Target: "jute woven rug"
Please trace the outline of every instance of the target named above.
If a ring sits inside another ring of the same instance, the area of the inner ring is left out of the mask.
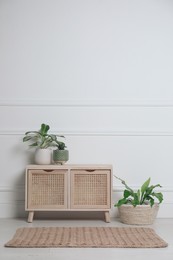
[[[134,227],[70,227],[39,227],[35,228],[18,228],[14,236],[10,241],[5,244],[6,247],[27,248],[34,248],[57,247],[67,247],[90,248],[94,247],[99,248],[155,248],[166,247],[167,243],[156,234],[154,230],[150,228]]]

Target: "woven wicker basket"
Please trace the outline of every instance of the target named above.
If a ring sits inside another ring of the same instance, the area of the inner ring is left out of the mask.
[[[159,205],[160,204],[156,203],[151,207],[150,205],[138,205],[135,207],[134,207],[131,205],[123,205],[118,208],[121,222],[125,223],[126,224],[139,225],[143,225],[152,224],[154,221],[157,215],[159,207]]]

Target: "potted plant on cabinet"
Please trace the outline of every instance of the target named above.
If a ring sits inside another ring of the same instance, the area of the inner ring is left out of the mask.
[[[56,164],[61,164],[61,165],[65,163],[69,160],[69,151],[65,149],[66,147],[65,143],[63,142],[61,142],[57,140],[55,141],[56,143],[57,149],[55,150],[53,150],[53,162]]]
[[[57,145],[57,136],[59,137],[63,137],[64,139],[64,136],[51,134],[48,133],[50,126],[46,124],[42,123],[41,126],[40,130],[36,131],[30,131],[26,132],[24,138],[23,137],[23,142],[31,142],[31,145],[30,143],[29,147],[36,148],[35,155],[35,162],[38,164],[51,164],[52,159],[51,148]]]
[[[147,224],[152,224],[154,221],[157,215],[159,209],[159,205],[163,200],[163,194],[160,192],[155,192],[154,189],[158,187],[161,187],[160,184],[153,185],[149,186],[150,184],[150,178],[144,182],[144,183],[141,187],[141,188],[136,191],[135,191],[127,185],[125,181],[116,176],[113,176],[121,181],[121,182],[125,187],[123,194],[123,198],[122,198],[113,206],[118,207],[121,222],[128,224],[140,225]],[[157,199],[157,202],[155,202],[155,199]]]

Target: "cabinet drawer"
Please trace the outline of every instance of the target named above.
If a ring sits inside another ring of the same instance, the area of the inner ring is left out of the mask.
[[[39,209],[37,210],[43,209],[47,210],[52,209],[63,209],[67,208],[67,175],[68,171],[66,170],[29,170],[27,174],[27,209]]]
[[[75,170],[71,170],[71,208],[74,209],[108,209],[112,206],[110,205],[111,195],[111,171],[109,170],[104,170],[100,169],[96,170],[92,169],[85,170],[81,169],[82,170],[77,170],[73,169]]]

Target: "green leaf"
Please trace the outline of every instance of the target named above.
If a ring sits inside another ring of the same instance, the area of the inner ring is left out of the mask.
[[[38,145],[38,143],[36,143],[38,142],[34,143],[28,146],[33,147],[39,146]]]
[[[32,139],[32,136],[26,136],[23,138],[23,142],[24,142],[28,141]]]
[[[135,200],[131,200],[131,204],[135,207],[138,205]]]
[[[147,188],[146,193],[148,195],[150,195],[152,193],[153,189],[157,188],[155,187],[161,187],[159,188],[163,187],[159,184],[155,185],[151,185],[151,186]]]
[[[140,200],[141,193],[139,188],[137,192],[138,200],[139,202]]]
[[[50,128],[49,125],[43,124],[41,124],[41,127],[40,132],[42,135],[46,135]]]
[[[50,135],[49,135],[52,139],[52,141],[56,141],[57,139],[56,135],[52,134]]]
[[[141,187],[141,192],[144,193],[147,189],[149,185],[150,181],[150,177],[148,180],[144,182],[144,183]]]
[[[141,204],[139,202],[138,193],[134,193],[134,204],[133,205],[135,206]]]
[[[119,207],[124,204],[127,204],[127,199],[125,198],[121,199],[120,199],[117,204],[113,205],[116,207]]]
[[[132,192],[128,190],[124,190],[124,198],[129,198],[127,197],[132,196],[133,193]]]
[[[41,134],[37,131],[29,131],[25,133],[25,135],[32,134]]]
[[[149,201],[150,203],[151,208],[154,204],[154,200],[151,196]]]
[[[155,197],[159,200],[159,202],[160,204],[163,200],[163,194],[161,193],[157,193],[153,192],[151,195]]]

